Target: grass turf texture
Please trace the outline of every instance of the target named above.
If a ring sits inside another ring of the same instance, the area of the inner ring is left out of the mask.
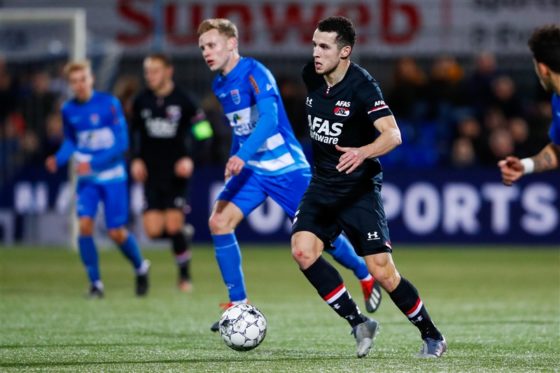
[[[369,356],[363,360],[355,358],[355,344],[347,324],[323,303],[292,262],[288,247],[267,247],[265,251],[246,245],[243,250],[244,267],[250,300],[262,310],[268,321],[268,334],[262,345],[250,352],[237,352],[226,347],[219,336],[210,332],[209,327],[220,315],[216,304],[227,299],[211,249],[205,246],[195,247],[193,262],[194,293],[181,295],[175,287],[176,275],[170,252],[163,250],[146,250],[145,254],[152,262],[150,295],[143,300],[133,296],[133,276],[127,262],[114,250],[100,252],[101,269],[107,296],[101,300],[85,300],[84,296],[87,285],[83,270],[76,253],[68,250],[18,248],[0,249],[0,371],[93,371],[270,372],[384,372],[431,371],[454,372],[490,371],[558,371],[560,363],[560,252],[555,248],[545,250],[533,248],[526,250],[483,247],[477,248],[399,249],[393,254],[400,271],[417,286],[430,313],[448,339],[449,352],[443,359],[421,360],[414,357],[420,347],[420,336],[385,294],[381,308],[374,316],[381,322],[381,331]],[[362,298],[358,283],[349,271],[341,270],[346,284],[363,310]]]

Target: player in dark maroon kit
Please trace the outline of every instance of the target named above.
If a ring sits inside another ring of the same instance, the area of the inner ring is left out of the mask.
[[[173,68],[171,61],[165,54],[152,54],[144,59],[144,75],[148,87],[136,97],[133,107],[133,117],[131,131],[133,159],[131,165],[131,173],[135,181],[144,183],[145,207],[143,218],[145,233],[151,238],[170,238],[178,269],[178,286],[181,291],[189,292],[192,288],[189,267],[191,254],[189,248],[189,238],[184,228],[184,209],[186,202],[187,181],[191,177],[194,167],[191,157],[192,150],[188,140],[204,140],[212,136],[212,130],[202,111],[197,107],[189,96],[176,86],[172,80]]]
[[[353,23],[344,17],[329,17],[318,24],[313,36],[313,61],[304,67],[303,76],[308,92],[306,102],[310,134],[313,143],[314,175],[297,211],[292,236],[292,254],[304,274],[322,296],[339,315],[349,320],[359,317],[351,300],[341,287],[342,280],[336,271],[320,254],[341,231],[345,232],[358,254],[363,256],[370,272],[381,284],[396,305],[419,330],[424,341],[419,357],[439,357],[447,350],[447,342],[432,321],[415,287],[398,272],[393,261],[388,228],[381,197],[382,171],[378,157],[388,153],[401,143],[400,130],[376,82],[367,71],[349,60],[356,37]],[[353,327],[358,345],[358,357],[360,357],[360,339],[374,339],[376,330],[368,325]]]

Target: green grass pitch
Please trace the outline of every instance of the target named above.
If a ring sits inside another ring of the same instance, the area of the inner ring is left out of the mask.
[[[432,317],[446,336],[449,344],[449,353],[440,359],[422,360],[414,357],[421,345],[418,333],[385,295],[381,308],[375,315],[382,325],[375,346],[366,359],[355,358],[355,344],[347,324],[322,302],[291,259],[288,246],[271,246],[264,249],[246,245],[242,251],[250,301],[262,310],[268,321],[268,334],[262,345],[250,352],[237,352],[227,348],[218,335],[210,332],[209,327],[219,316],[218,304],[227,298],[211,248],[207,246],[195,246],[193,261],[194,293],[180,294],[175,286],[175,271],[170,252],[158,249],[146,250],[145,254],[152,262],[150,295],[141,300],[133,295],[133,275],[128,265],[116,250],[102,250],[99,255],[107,296],[101,300],[85,300],[84,295],[87,285],[85,275],[76,253],[62,249],[0,248],[0,371],[97,372],[373,372],[558,372],[560,368],[560,251],[556,248],[515,249],[484,247],[471,248],[443,247],[427,249],[417,247],[399,248],[393,254],[399,270],[417,286]],[[349,271],[341,269],[346,284],[363,310],[358,282]]]

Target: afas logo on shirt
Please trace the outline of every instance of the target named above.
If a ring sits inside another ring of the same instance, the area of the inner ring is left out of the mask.
[[[374,102],[373,108],[372,108],[366,113],[370,114],[377,111],[388,108],[388,107],[384,101],[385,100],[378,100]]]

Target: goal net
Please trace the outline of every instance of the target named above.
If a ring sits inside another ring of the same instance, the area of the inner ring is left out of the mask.
[[[75,180],[72,173],[67,178],[59,175],[60,182],[52,181],[57,177],[45,177],[41,166],[47,149],[61,101],[67,98],[68,91],[61,74],[61,69],[68,60],[85,60],[87,53],[86,13],[84,9],[0,8],[0,64],[3,69],[1,73],[8,77],[7,92],[13,86],[14,101],[13,107],[7,106],[0,137],[3,141],[0,153],[0,187],[12,200],[11,206],[7,203],[0,207],[1,241],[12,243],[16,234],[25,244],[70,244],[75,247],[77,228],[71,191]],[[54,200],[54,208],[49,207],[49,199]],[[61,121],[59,116],[58,128],[60,132]],[[12,151],[10,143],[16,144]]]

